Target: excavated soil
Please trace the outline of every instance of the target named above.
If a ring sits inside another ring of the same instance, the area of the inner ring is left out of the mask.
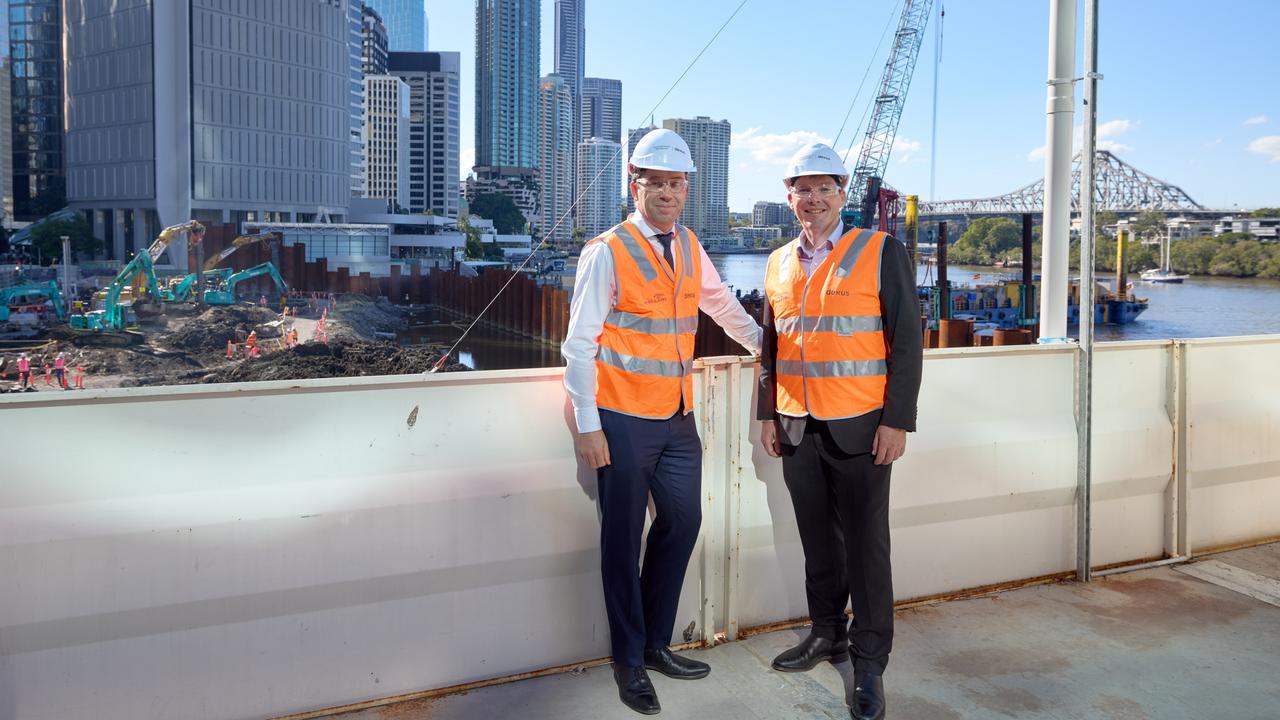
[[[327,344],[312,343],[285,349],[257,359],[222,368],[203,377],[201,382],[238,382],[317,378],[414,374],[428,372],[440,361],[440,354],[425,348],[401,347],[389,342],[331,342]],[[440,371],[467,370],[466,366],[454,363],[441,368]]]

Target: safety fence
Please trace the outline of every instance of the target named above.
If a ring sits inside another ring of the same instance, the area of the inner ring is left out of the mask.
[[[577,663],[609,654],[600,587],[595,474],[577,465],[572,448],[572,417],[557,368],[448,374],[8,395],[0,398],[6,451],[0,486],[0,717],[26,719],[85,717],[243,718],[281,715]],[[902,601],[1073,573],[1076,547],[1075,349],[1069,346],[940,349],[926,352],[918,431],[894,469],[891,514],[896,594]],[[1092,542],[1095,567],[1142,562],[1280,536],[1280,336],[1102,344],[1095,359]],[[804,616],[803,567],[795,522],[778,461],[763,453],[753,419],[755,367],[735,356],[700,361],[694,402],[704,446],[702,533],[682,591],[675,641],[733,639],[744,630]],[[71,443],[66,452],[42,450],[30,439],[44,429]]]

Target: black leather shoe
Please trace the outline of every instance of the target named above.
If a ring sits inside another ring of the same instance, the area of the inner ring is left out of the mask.
[[[811,633],[806,639],[796,646],[778,655],[772,662],[773,669],[785,672],[799,672],[811,670],[823,661],[829,661],[833,663],[846,661],[849,657],[847,640],[835,641],[822,638]]]
[[[614,678],[618,686],[619,696],[624,705],[639,713],[649,715],[658,714],[661,710],[656,691],[644,667],[635,667],[619,665],[615,663],[613,667]]]
[[[656,650],[645,649],[644,654],[644,662],[647,669],[657,671],[670,678],[689,680],[699,679],[707,676],[711,672],[708,664],[671,653],[666,647]]]
[[[850,711],[852,720],[884,720],[886,713],[886,703],[881,675],[863,671],[855,673],[855,686],[854,701]]]

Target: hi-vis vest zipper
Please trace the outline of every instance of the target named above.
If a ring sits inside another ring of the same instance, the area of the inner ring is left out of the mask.
[[[673,416],[682,406],[688,413],[693,407],[692,367],[701,283],[701,253],[696,252],[696,237],[686,228],[677,225],[672,244],[674,267],[670,267],[632,223],[624,222],[590,242],[606,242],[613,258],[618,299],[605,321],[596,361],[597,378],[596,397],[598,407],[641,418],[664,419]]]
[[[777,334],[776,375],[776,409],[780,414],[798,417],[809,416],[825,420],[855,417],[883,407],[887,380],[887,353],[879,294],[881,257],[886,233],[855,228],[844,234],[824,261],[806,277],[797,254],[796,243],[787,244],[770,255],[766,272],[766,293],[774,315]]]

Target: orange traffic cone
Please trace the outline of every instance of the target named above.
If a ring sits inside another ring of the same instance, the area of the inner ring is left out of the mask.
[[[45,371],[45,378],[46,386],[52,386],[51,373],[51,369],[49,365],[45,363],[44,367]]]
[[[231,339],[228,339],[226,349],[226,358],[229,359],[233,358],[234,352],[234,346]]]
[[[84,389],[84,378],[83,369],[81,366],[77,366],[74,381],[75,388],[80,389]]]

